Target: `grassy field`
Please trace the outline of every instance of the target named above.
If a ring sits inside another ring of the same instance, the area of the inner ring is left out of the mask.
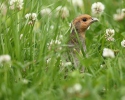
[[[17,3],[10,5],[14,2],[9,3],[9,0],[0,0],[0,54],[2,61],[0,61],[0,100],[125,100],[125,48],[121,46],[121,41],[125,39],[125,17],[117,20],[112,16],[117,13],[118,13],[117,9],[121,9],[125,8],[125,0],[83,0],[83,6],[76,6],[69,2],[71,0],[24,0],[21,8]],[[99,16],[93,16],[98,18],[99,22],[92,24],[90,28],[86,32],[86,39],[87,53],[88,57],[83,56],[79,59],[82,65],[86,67],[84,73],[80,73],[80,68],[72,70],[73,66],[70,61],[67,63],[67,49],[66,42],[70,33],[70,24],[75,17],[82,14],[87,14],[92,15],[91,10],[91,5],[96,2],[102,2],[105,7],[104,12]],[[106,29],[115,29],[114,41],[107,41],[105,37]],[[102,54],[104,48],[112,49],[115,53],[115,57],[103,57]],[[57,6],[67,7],[66,16],[61,16],[57,14]],[[40,11],[46,8],[50,8],[52,10],[48,13],[42,12]],[[25,15],[29,13],[34,13],[35,16],[31,17],[33,14]],[[2,55],[9,55],[6,57],[2,58]]]

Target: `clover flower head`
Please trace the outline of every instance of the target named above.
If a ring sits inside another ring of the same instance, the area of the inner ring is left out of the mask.
[[[61,50],[63,48],[59,45],[61,45],[61,41],[56,39],[57,40],[53,40],[53,39],[48,43],[47,44],[49,50],[53,49],[53,48],[57,50]]]
[[[65,67],[70,66],[73,64],[70,62],[67,62],[60,64]]]
[[[28,21],[29,19],[28,23],[29,25],[33,25],[37,19],[37,14],[35,13],[29,13],[25,15],[25,17]]]
[[[113,19],[117,21],[120,21],[124,19],[125,15],[125,9],[117,9],[116,12],[117,13],[113,15]]]
[[[10,9],[12,9],[13,10],[17,8],[19,10],[21,10],[23,7],[23,3],[24,5],[23,0],[11,0],[9,1]]]
[[[114,51],[108,48],[104,48],[103,51],[103,55],[102,53],[103,57],[109,57],[114,58],[115,56]]]
[[[114,40],[115,30],[113,29],[106,29],[105,37],[107,41],[114,41],[115,39]]]
[[[69,11],[67,7],[58,6],[56,9],[56,16],[61,16],[61,18],[65,18],[69,16]]]
[[[125,8],[123,8],[122,11],[122,13],[125,13]]]
[[[2,63],[6,63],[11,61],[11,59],[10,55],[0,55],[0,65]]]
[[[121,41],[121,46],[124,47],[125,47],[125,40]]]
[[[46,16],[46,15],[50,16],[52,11],[51,10],[50,8],[45,8],[44,10],[43,8],[40,12],[41,16]]]
[[[37,14],[35,13],[29,13],[25,15],[25,18],[30,20],[34,20],[33,21],[37,19]]]
[[[95,2],[97,3],[93,3],[91,7],[92,13],[93,15],[97,15],[100,14],[98,15],[102,14],[105,8],[105,6],[100,2]]]
[[[73,93],[77,93],[81,91],[82,89],[82,87],[80,83],[77,83],[75,84],[71,87],[67,88],[67,92],[73,94]]]
[[[73,5],[74,6],[79,7],[83,7],[83,0],[71,0],[71,1]]]

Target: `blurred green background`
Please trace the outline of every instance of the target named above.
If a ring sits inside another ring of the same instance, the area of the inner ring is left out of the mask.
[[[115,21],[112,16],[117,13],[116,10],[125,8],[125,0],[83,0],[83,7],[77,7],[67,0],[23,0],[23,9],[20,10],[16,9],[13,10],[9,9],[9,0],[0,0],[0,25],[0,55],[7,54],[11,56],[11,62],[7,63],[0,64],[0,100],[84,100],[125,100],[125,51],[123,47],[121,47],[121,42],[125,37],[125,19],[119,21]],[[61,55],[65,54],[67,49],[64,45],[66,44],[67,38],[70,33],[70,27],[69,25],[74,18],[79,15],[84,14],[91,14],[91,5],[96,2],[102,2],[105,6],[105,10],[101,16],[93,16],[99,18],[99,22],[91,25],[90,29],[86,31],[86,39],[88,58],[80,58],[81,64],[85,66],[85,72],[80,74],[79,69],[73,70],[72,69],[73,66],[71,65],[64,67],[59,64],[63,62],[66,63],[66,58]],[[60,16],[56,17],[56,8],[59,6],[66,6],[69,11],[69,16],[65,18],[61,18]],[[109,48],[117,51],[115,58],[102,58],[102,52],[104,48]],[[105,30],[109,28],[115,29],[115,41],[111,42],[105,40]],[[28,13],[37,13],[37,19],[33,25],[28,25],[28,20],[25,19],[25,15]],[[52,39],[55,40],[60,35],[62,35],[61,45],[52,45],[52,48],[49,50],[47,45]],[[40,12],[42,9],[50,7],[52,15],[50,16],[41,16]],[[4,3],[7,11],[6,14],[3,14],[4,10],[2,8]],[[47,61],[48,59],[51,59],[48,64]],[[21,33],[24,35],[20,38]],[[62,47],[62,49],[58,50],[59,47]]]

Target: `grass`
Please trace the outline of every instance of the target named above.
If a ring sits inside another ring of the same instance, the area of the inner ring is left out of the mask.
[[[66,49],[65,43],[70,32],[69,23],[77,16],[84,13],[91,14],[91,6],[94,2],[98,2],[100,0],[84,0],[84,7],[80,8],[74,6],[65,0],[62,1],[58,0],[49,1],[51,0],[25,0],[24,2],[23,9],[19,11],[17,10],[10,10],[9,7],[8,0],[0,0],[2,4],[4,2],[7,6],[7,12],[4,16],[0,12],[0,25],[1,23],[0,32],[0,55],[7,54],[11,55],[11,65],[7,63],[0,66],[0,99],[3,100],[84,100],[82,99],[89,100],[125,100],[125,64],[124,66],[125,59],[124,55],[125,53],[125,49],[120,45],[121,41],[125,38],[124,32],[125,32],[124,28],[125,20],[121,21],[114,21],[113,14],[116,13],[116,9],[125,7],[125,2],[122,0],[107,0],[101,1],[105,6],[105,10],[102,16],[99,16],[100,22],[93,24],[89,30],[86,33],[87,52],[89,56],[88,58],[84,57],[80,58],[81,64],[85,66],[85,72],[81,74],[78,69],[71,71],[72,67],[71,65],[66,67],[68,72],[65,71],[65,68],[60,65],[61,62],[66,62],[66,58],[63,55],[67,56],[66,52],[67,48]],[[61,17],[55,17],[55,11],[56,7],[61,5],[66,6],[69,10],[70,16],[63,20]],[[104,47],[119,51],[114,58],[102,58],[102,52]],[[104,36],[106,28],[113,28],[115,31],[115,42],[110,42],[106,41]],[[34,25],[27,25],[28,20],[25,19],[25,15],[31,12],[37,13],[37,20]],[[52,39],[55,40],[58,35],[63,35],[62,44],[60,45],[52,45],[50,50],[47,45]],[[52,14],[50,17],[46,16],[40,16],[40,10],[49,6],[52,10]],[[77,91],[74,90],[70,91],[77,83],[77,89],[79,84],[83,87]],[[23,34],[22,38],[20,39],[20,34]],[[47,59],[51,58],[48,64]],[[103,67],[99,66],[104,63]],[[59,47],[61,46],[62,48],[60,51]],[[66,73],[67,77],[65,78]]]

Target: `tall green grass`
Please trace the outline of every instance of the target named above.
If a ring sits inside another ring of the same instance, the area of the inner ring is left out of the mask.
[[[84,0],[84,7],[81,8],[75,7],[66,0],[61,1],[57,0],[49,1],[51,0],[24,0],[23,9],[19,11],[17,10],[10,10],[9,7],[8,0],[0,0],[0,2],[6,4],[8,9],[6,15],[4,16],[0,12],[0,55],[7,54],[11,55],[11,63],[7,64],[0,65],[0,99],[3,100],[84,100],[124,100],[125,98],[125,56],[124,58],[125,50],[120,44],[123,39],[125,39],[124,34],[125,30],[124,23],[125,25],[125,20],[118,22],[113,20],[113,14],[116,13],[116,8],[125,8],[125,2],[122,0],[107,0],[101,1],[105,6],[105,10],[98,23],[94,23],[91,27],[86,33],[86,38],[87,50],[88,58],[80,58],[81,63],[85,68],[85,72],[80,74],[79,69],[71,70],[73,66],[68,66],[65,68],[60,65],[61,62],[66,62],[68,56],[66,53],[67,49],[65,45],[67,38],[70,33],[70,29],[69,24],[76,16],[86,13],[91,15],[91,6],[94,2],[98,2],[100,0]],[[69,10],[70,16],[65,19],[59,17],[55,17],[55,11],[56,7],[61,5],[66,6]],[[102,52],[104,47],[119,51],[114,58],[102,58]],[[113,28],[115,31],[115,42],[107,42],[104,36],[106,28]],[[33,12],[37,13],[37,19],[34,25],[27,25],[28,20],[25,19],[25,14]],[[62,44],[58,46],[53,45],[51,50],[49,50],[47,44],[53,39],[54,41],[59,34],[63,36]],[[40,15],[40,10],[49,6],[52,10],[52,15],[49,17]],[[82,86],[81,90],[71,93],[67,89],[72,89],[75,84],[79,84]],[[52,59],[47,64],[47,60],[50,58]],[[62,49],[58,50],[61,45]],[[19,37],[23,34],[22,38]],[[55,27],[52,29],[51,27]],[[66,57],[62,56],[65,55]]]

